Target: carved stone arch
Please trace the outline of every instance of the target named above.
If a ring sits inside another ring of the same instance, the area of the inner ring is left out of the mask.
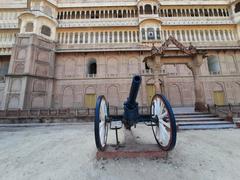
[[[183,105],[183,101],[181,89],[179,85],[179,84],[174,83],[172,84],[168,84],[168,98],[170,102],[171,105],[176,106],[181,106]]]
[[[224,55],[224,59],[227,66],[227,68],[230,74],[231,73],[236,73],[237,69],[236,70],[236,65],[237,65],[234,59],[234,58],[233,54],[227,53]]]
[[[224,86],[222,82],[215,82],[212,86],[213,91],[224,91]]]
[[[75,65],[75,61],[73,59],[69,59],[65,61],[65,63],[64,68],[65,66],[64,71],[65,76],[73,76],[75,74],[75,70],[76,66]]]
[[[93,86],[88,86],[87,88],[86,86],[85,93],[86,94],[96,94],[96,88]]]
[[[22,81],[21,79],[13,79],[11,85],[11,92],[17,92],[21,91]]]
[[[156,48],[154,45],[152,48],[152,54],[163,54],[163,53],[169,46],[169,45],[173,44],[174,45],[181,51],[188,55],[194,55],[198,52],[197,51],[195,47],[191,45],[188,47],[186,47],[174,37],[173,36],[169,36],[169,38],[164,42],[160,48]]]
[[[156,24],[161,25],[162,23],[162,21],[161,20],[157,18],[151,17],[152,18],[142,19],[140,20],[139,25],[141,27],[142,27],[150,23],[151,21],[151,24]]]
[[[118,59],[115,57],[109,57],[107,60],[107,73],[110,74],[118,74],[119,70],[118,72]]]
[[[44,108],[45,105],[44,100],[44,96],[34,96],[31,103],[31,107],[34,108]]]
[[[146,83],[148,85],[154,84],[155,83],[154,78],[151,78],[147,80]]]
[[[74,90],[72,86],[66,86],[65,88],[64,86],[63,93],[63,98],[62,107],[65,108],[69,108],[73,107],[74,103]]]
[[[46,90],[46,82],[43,80],[35,80],[33,84],[33,92],[45,92]]]
[[[146,0],[138,0],[137,5],[140,6],[138,5],[143,5],[147,3],[149,4],[149,3],[157,5],[161,5],[160,4],[158,0],[150,0],[146,2]]]
[[[19,96],[10,96],[8,102],[8,109],[18,109],[19,107],[20,99],[19,101]]]
[[[109,103],[110,106],[117,106],[121,105],[118,103],[120,102],[119,97],[119,90],[118,85],[113,85],[115,84],[111,85],[107,88],[107,99]]]
[[[129,74],[139,74],[139,69],[140,71],[139,64],[140,66],[139,61],[138,57],[133,57],[135,56],[131,57],[130,56],[128,63]]]
[[[14,72],[16,74],[22,74],[24,71],[24,63],[19,63],[15,65]]]

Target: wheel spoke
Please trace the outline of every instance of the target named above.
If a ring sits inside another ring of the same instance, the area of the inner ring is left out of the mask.
[[[160,136],[161,142],[163,145],[167,145],[169,140],[169,136],[167,131],[165,127],[164,128],[163,124],[159,124],[160,130]]]
[[[100,140],[102,145],[106,144],[105,143],[105,122],[101,122],[99,125],[99,126]]]
[[[168,128],[169,130],[171,128],[169,123],[166,122],[161,119],[159,119],[159,124],[161,124]]]

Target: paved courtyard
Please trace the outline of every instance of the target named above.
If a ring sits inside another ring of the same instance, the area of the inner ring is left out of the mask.
[[[70,125],[46,126],[21,128],[0,127],[0,180],[76,180],[108,180],[129,179],[134,180],[140,179],[155,180],[160,179],[209,180],[238,180],[240,177],[240,172],[239,168],[240,164],[240,130],[236,129],[222,130],[192,131],[183,131],[179,132],[176,147],[169,155],[168,159],[127,159],[101,160],[97,161],[95,158],[96,150],[94,142],[93,124],[87,122],[86,124]],[[150,127],[140,126],[132,131],[140,143],[154,143],[154,139]],[[109,142],[114,142],[114,135],[111,131]],[[122,140],[122,134],[119,139]]]

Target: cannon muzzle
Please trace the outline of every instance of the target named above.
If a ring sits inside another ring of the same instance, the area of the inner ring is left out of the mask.
[[[128,99],[127,100],[126,105],[129,106],[127,107],[131,109],[135,107],[136,105],[136,100],[138,93],[141,83],[141,76],[136,75],[136,76],[133,77],[132,83]]]
[[[139,119],[138,108],[138,102],[137,104],[136,100],[141,83],[141,76],[136,75],[136,76],[133,77],[132,83],[130,91],[129,96],[124,104],[124,123],[126,128],[129,129],[135,124],[136,124],[138,117]]]

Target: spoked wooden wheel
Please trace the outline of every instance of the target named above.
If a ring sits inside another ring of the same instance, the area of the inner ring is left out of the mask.
[[[106,100],[104,96],[99,96],[96,102],[95,119],[94,127],[95,135],[95,140],[96,146],[98,150],[104,151],[105,147],[106,147],[108,130],[108,126],[107,119],[109,115],[108,114],[108,105]]]
[[[154,136],[158,144],[162,150],[169,151],[173,149],[176,143],[176,130],[177,132],[175,118],[170,104],[167,99],[163,95],[157,94],[152,98],[151,107],[151,115],[153,119],[152,124],[152,128]]]

